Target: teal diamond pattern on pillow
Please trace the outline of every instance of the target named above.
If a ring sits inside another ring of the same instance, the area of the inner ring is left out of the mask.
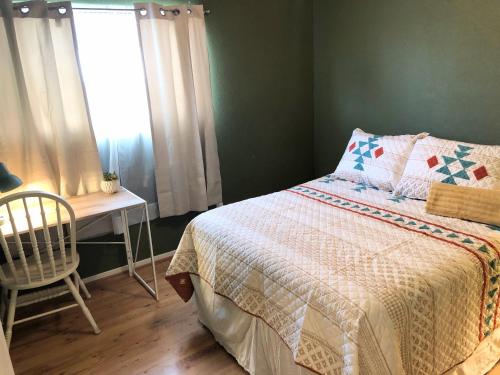
[[[375,142],[382,137],[381,136],[375,135],[368,137],[367,141],[359,141],[356,148],[352,151],[353,154],[358,156],[355,160],[354,170],[355,169],[359,170],[364,172],[364,163],[366,158],[372,158],[372,150],[380,146]]]
[[[457,145],[457,149],[454,157],[444,155],[441,157],[444,163],[445,164],[435,171],[442,174],[446,176],[441,182],[451,184],[457,185],[456,179],[470,180],[470,177],[468,173],[468,169],[475,165],[476,162],[464,159],[470,156],[470,151],[474,148],[467,146],[461,145]],[[432,158],[428,160],[436,160]]]

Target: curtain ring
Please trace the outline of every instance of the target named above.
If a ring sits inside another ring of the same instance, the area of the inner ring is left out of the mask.
[[[141,8],[140,7],[139,12],[141,16],[146,16],[148,13],[147,9],[143,8]]]
[[[25,15],[29,13],[30,9],[27,5],[23,5],[23,6],[19,8],[19,11],[23,14]]]
[[[61,15],[65,15],[67,12],[67,11],[66,7],[62,6],[61,5],[58,9],[59,14]]]
[[[180,10],[178,9],[174,9],[171,11],[174,16],[178,16],[180,14]]]
[[[161,15],[161,16],[165,16],[167,12],[164,8],[161,8],[160,7],[159,12]]]

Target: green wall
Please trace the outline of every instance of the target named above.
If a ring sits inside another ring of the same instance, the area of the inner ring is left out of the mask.
[[[312,177],[313,171],[313,127],[312,46],[312,8],[309,0],[275,0],[271,2],[263,0],[213,0],[203,2],[213,12],[206,20],[208,36],[218,143],[225,202],[231,202],[281,189]]]
[[[380,134],[397,134],[427,131],[436,136],[481,143],[500,144],[500,3],[496,0],[418,0],[379,0],[375,1],[353,0],[314,0],[314,88],[315,122],[314,130],[315,174],[319,176],[333,171],[344,150],[352,130],[357,127]]]
[[[313,128],[312,10],[309,0],[275,0],[271,3],[263,0],[214,0],[203,2],[213,13],[206,18],[214,102],[215,118],[222,178],[224,204],[282,189],[312,178],[313,174]],[[80,271],[83,277],[127,264],[124,252],[120,246],[89,246],[80,247],[81,260]],[[185,226],[194,215],[187,215],[179,217],[162,219],[151,222],[156,254],[175,249]],[[132,2],[116,0],[114,4],[128,4]],[[141,258],[146,248],[145,241],[141,247]],[[134,239],[137,231],[136,226],[131,233]],[[86,3],[105,3],[100,0]],[[107,239],[114,239],[111,234]]]

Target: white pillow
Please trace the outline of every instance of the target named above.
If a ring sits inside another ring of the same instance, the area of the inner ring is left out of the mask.
[[[418,199],[427,199],[431,184],[435,181],[463,186],[495,189],[500,188],[500,146],[481,145],[442,139],[431,136],[417,141],[410,156],[402,177],[393,194]]]
[[[427,136],[427,132],[417,135],[382,136],[366,133],[360,129],[355,129],[349,142],[342,158],[334,173],[335,177],[341,178],[355,182],[360,182],[371,185],[384,190],[393,191],[400,179],[415,142],[419,138]]]

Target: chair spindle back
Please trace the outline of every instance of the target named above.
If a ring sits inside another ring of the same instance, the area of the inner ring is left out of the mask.
[[[16,283],[28,284],[39,283],[55,278],[66,271],[77,260],[76,245],[76,221],[73,209],[64,199],[56,195],[39,191],[28,191],[10,195],[0,200],[0,216],[3,216],[4,224],[0,226],[0,246],[5,258],[4,264],[0,264],[0,282],[10,275]],[[68,231],[65,235],[64,225],[68,225]],[[69,244],[69,252],[66,250]]]

